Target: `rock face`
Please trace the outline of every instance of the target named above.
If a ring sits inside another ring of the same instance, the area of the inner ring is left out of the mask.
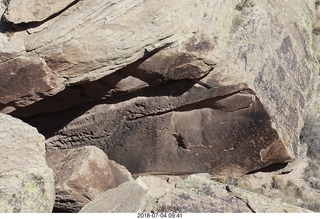
[[[311,83],[316,71],[312,45],[314,0],[289,2],[251,1],[234,0],[222,1],[196,0],[191,3],[187,0],[177,3],[167,0],[159,2],[155,0],[73,1],[55,2],[47,14],[19,13],[28,4],[40,8],[48,2],[36,3],[30,0],[16,6],[21,1],[15,0],[8,3],[1,24],[0,79],[0,108],[4,112],[23,117],[36,116],[25,119],[47,137],[47,149],[67,149],[89,145],[97,146],[107,153],[109,158],[125,166],[132,172],[183,173],[206,172],[223,175],[232,172],[239,175],[268,166],[273,163],[290,162],[299,152],[299,134],[304,122],[304,111]],[[26,82],[22,89],[20,79]],[[51,114],[36,115],[47,112]]]
[[[54,207],[54,211],[67,212],[78,212],[85,204],[93,199],[101,193],[109,189],[116,187],[122,183],[132,180],[131,175],[124,167],[107,158],[104,152],[93,146],[88,146],[76,149],[53,151],[48,152],[46,157],[49,167],[53,169],[55,177],[56,198]]]
[[[86,213],[101,212],[155,212],[153,213],[166,212],[195,213],[216,213],[255,212],[259,213],[278,212],[310,212],[310,211],[276,200],[270,199],[264,196],[241,189],[216,182],[209,179],[209,175],[204,174],[192,175],[183,180],[169,182],[171,181],[162,177],[157,179],[153,176],[149,177],[139,177],[136,181],[123,184],[117,188],[109,190],[97,198],[87,204],[80,212]],[[156,194],[152,193],[154,185],[152,181],[157,185],[165,185],[166,188]]]
[[[38,133],[36,129],[26,124],[19,120],[7,115],[0,113],[0,151],[0,212],[4,213],[17,212],[32,213],[51,212],[53,207],[55,196],[53,172],[47,165],[45,158],[45,152],[44,137]]]
[[[176,173],[210,172],[216,174],[221,174],[232,171],[236,174],[243,174],[270,164],[274,162],[281,162],[290,160],[290,156],[286,151],[277,134],[271,127],[268,116],[264,111],[260,103],[251,92],[244,88],[240,92],[230,86],[229,91],[233,89],[235,94],[228,96],[223,91],[228,88],[204,90],[193,88],[184,95],[170,98],[166,97],[149,97],[147,101],[143,98],[136,98],[126,104],[102,104],[94,107],[78,118],[73,120],[55,135],[47,140],[47,149],[75,147],[80,147],[84,141],[101,147],[108,155],[112,159],[127,167],[130,172],[137,173],[149,172]],[[58,123],[52,123],[53,127],[61,122],[62,114],[56,114],[57,118],[53,120]],[[45,127],[46,119],[41,126],[38,122],[38,127]],[[194,98],[196,102],[201,98],[205,101],[193,103]],[[176,105],[167,107],[168,102]],[[220,96],[226,96],[222,100]],[[169,108],[177,108],[173,111]]]

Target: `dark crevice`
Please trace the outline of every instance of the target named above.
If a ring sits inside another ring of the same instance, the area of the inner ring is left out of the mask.
[[[94,105],[103,103],[110,104],[114,104],[141,96],[151,97],[158,96],[179,96],[187,91],[197,83],[202,85],[207,89],[213,88],[200,82],[200,80],[208,76],[209,72],[196,79],[189,79],[171,80],[164,77],[163,75],[156,73],[151,74],[137,69],[137,68],[142,62],[163,49],[169,46],[169,44],[145,54],[142,58],[126,67],[104,77],[96,81],[88,82],[67,87],[62,91],[52,96],[43,96],[43,99],[32,104],[26,107],[20,108],[12,104],[0,105],[0,109],[10,105],[18,109],[11,113],[11,115],[16,117],[23,118],[39,115],[43,113],[53,113],[74,108],[81,105]],[[137,87],[137,89],[128,91],[118,89],[117,84],[122,80],[130,76],[138,79],[146,83],[144,87]],[[178,82],[179,86],[175,86]]]
[[[187,148],[184,142],[183,137],[179,134],[173,134],[173,135],[176,139],[178,147],[185,149],[187,149]]]
[[[294,170],[290,170],[288,171],[284,171],[279,174],[280,175],[285,175],[290,173]]]
[[[54,206],[52,213],[75,213],[73,211],[69,211],[63,208],[55,207]]]
[[[222,107],[216,104],[217,101],[230,97],[234,95],[243,91],[247,91],[251,92],[251,90],[250,90],[244,89],[246,90],[240,90],[230,93],[214,97],[208,98],[204,100],[197,102],[193,102],[176,108],[164,110],[160,110],[157,112],[146,114],[140,114],[133,118],[129,119],[130,120],[135,120],[142,119],[146,117],[160,116],[167,113],[174,112],[186,112],[205,108],[209,108],[228,112],[229,110]],[[246,109],[244,108],[246,107],[239,109],[240,110]]]
[[[284,168],[289,164],[287,163],[276,163],[269,165],[263,168],[249,172],[246,175],[252,174],[260,172],[274,172],[280,170]]]
[[[178,80],[169,80],[162,75],[157,73],[147,73],[136,69],[141,63],[155,54],[171,45],[172,44],[166,44],[166,45],[146,53],[142,58],[124,68],[95,81],[79,83],[67,87],[62,91],[52,96],[48,96],[42,95],[43,99],[32,104],[26,107],[18,107],[13,103],[5,104],[7,105],[0,104],[0,110],[8,106],[11,106],[18,109],[11,113],[12,116],[24,118],[42,114],[43,113],[53,113],[73,108],[85,104],[91,105],[89,103],[100,104],[100,103],[115,104],[122,101],[126,101],[139,96],[144,96],[145,92],[150,93],[150,96],[157,96],[168,95],[177,96],[189,89],[199,80],[200,80],[207,75],[201,77],[197,80],[186,79]],[[144,87],[139,87],[130,91],[120,90],[117,88],[117,84],[122,80],[131,76],[138,79],[146,83]],[[166,86],[176,82],[181,81],[181,85],[174,89],[170,88],[162,93],[157,89],[154,93],[151,89],[162,86]],[[74,105],[69,105],[71,101]]]
[[[247,201],[243,200],[243,198],[236,196],[232,191],[229,186],[226,186],[226,188],[227,192],[234,196],[236,198],[245,203],[248,208],[249,208],[252,213],[256,213],[256,212],[250,205]]]
[[[43,112],[35,115],[29,116],[25,116],[28,109],[32,111],[33,108],[38,108],[45,105],[47,98],[41,101],[35,103],[29,106],[15,111],[10,114],[13,116],[19,118],[25,122],[35,127],[38,127],[38,122],[36,121],[40,118],[48,118],[49,122],[51,117],[51,119],[56,118],[61,121],[61,124],[50,128],[53,133],[59,130],[66,124],[78,117],[84,114],[84,113],[97,105],[104,104],[116,104],[122,102],[128,101],[134,98],[139,97],[147,97],[170,96],[180,96],[194,86],[195,82],[191,80],[182,80],[178,81],[170,81],[166,83],[162,84],[164,86],[160,89],[155,89],[154,86],[148,87],[134,92],[126,93],[128,92],[123,92],[117,96],[104,99],[89,101],[60,111],[50,112]],[[67,95],[60,91],[59,96]],[[175,85],[179,82],[179,86]],[[42,105],[39,103],[43,101]]]
[[[251,213],[256,213],[256,211],[246,202],[245,201],[246,206],[253,212]],[[238,197],[237,196],[237,198],[238,198]]]
[[[69,95],[74,92],[78,92],[80,96],[84,96],[83,89],[86,85],[82,86],[80,85],[74,86],[67,88],[63,91],[53,96],[49,97],[45,97],[44,99],[24,108],[20,108],[10,114],[13,116],[21,118],[33,117],[38,115],[45,114],[57,113],[68,110],[83,108],[84,110],[88,110],[96,105],[103,104],[116,104],[122,102],[128,101],[137,97],[146,97],[169,96],[180,96],[194,86],[195,82],[191,80],[183,79],[185,80],[173,81],[163,81],[160,83],[145,87],[135,91],[130,92],[122,91],[118,91],[110,96],[102,96],[107,94],[113,88],[111,87],[99,96],[92,99],[88,99],[85,101],[69,107],[70,108],[59,109],[55,111],[46,111],[48,112],[41,111],[43,106],[44,108],[51,101],[55,102],[55,99],[61,100]],[[156,89],[154,88],[162,86],[164,87],[161,89]],[[78,98],[80,97],[75,97],[69,96],[72,98]],[[179,82],[179,86],[175,85]],[[35,112],[38,108],[39,112]],[[105,78],[106,82],[109,79]],[[3,104],[3,109],[5,106]],[[91,86],[95,84],[91,84]]]
[[[1,33],[12,32],[18,32],[25,31],[28,29],[37,27],[50,20],[58,16],[67,10],[71,7],[77,4],[77,3],[82,0],[75,0],[60,11],[48,17],[42,21],[37,21],[25,23],[19,23],[17,24],[7,21],[4,16],[1,17],[0,26],[0,31]]]

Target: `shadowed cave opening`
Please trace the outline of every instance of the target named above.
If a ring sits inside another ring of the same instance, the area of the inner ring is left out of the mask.
[[[268,173],[278,171],[285,168],[288,164],[289,163],[285,162],[283,163],[274,163],[260,169],[252,171],[247,173],[246,175],[253,174],[260,172]]]

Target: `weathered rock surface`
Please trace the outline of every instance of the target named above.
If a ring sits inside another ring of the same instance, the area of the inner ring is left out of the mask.
[[[146,212],[150,212],[153,208],[155,204],[155,200],[153,198],[148,192],[146,185],[139,178],[133,182],[122,183],[119,187],[113,189],[107,190],[109,191],[103,193],[95,199],[87,204],[81,209],[80,213],[127,213]]]
[[[51,212],[53,207],[55,197],[53,171],[48,167],[45,158],[45,140],[43,136],[39,134],[35,128],[28,125],[17,119],[7,115],[0,113],[0,171],[0,212],[23,212],[27,213],[31,212],[35,213],[46,212]]]
[[[25,42],[30,51],[35,51],[53,72],[57,80],[63,76],[63,86],[86,80],[94,80],[108,74],[99,81],[80,85],[68,91],[66,102],[71,98],[74,105],[90,100],[94,102],[71,110],[30,120],[47,138],[47,149],[68,148],[80,147],[84,145],[94,145],[104,150],[110,158],[125,166],[133,173],[149,172],[180,173],[209,172],[222,175],[231,171],[238,175],[259,169],[273,163],[288,162],[299,153],[299,133],[302,128],[305,104],[314,69],[314,58],[312,54],[312,25],[307,24],[312,21],[313,1],[290,3],[282,2],[276,7],[271,3],[263,1],[229,1],[223,3],[200,1],[189,6],[191,20],[183,18],[183,26],[179,23],[185,12],[186,1],[182,1],[179,5],[168,1],[162,2],[169,10],[155,10],[156,3],[152,1],[143,1],[135,7],[127,8],[124,16],[111,21],[112,15],[104,17],[105,21],[92,24],[90,19],[96,20],[96,14],[91,14],[87,24],[91,27],[81,31],[97,30],[94,36],[103,38],[89,40],[99,42],[99,48],[94,43],[88,44],[88,35],[82,34],[77,35],[78,28],[71,33],[59,32],[62,39],[45,44],[46,37],[55,24],[29,36]],[[56,24],[65,17],[78,16],[87,7],[84,2],[78,2],[67,10],[62,18],[57,17]],[[133,23],[128,17],[139,12],[144,6],[152,16]],[[116,30],[121,32],[116,24],[121,21],[123,25],[131,25],[125,29],[128,34],[133,27],[132,36],[123,41]],[[25,113],[31,115],[44,105],[40,103]],[[106,11],[127,1],[119,1],[111,6],[104,5]],[[173,24],[169,19],[175,11],[179,12]],[[152,27],[154,31],[150,39],[144,34]],[[60,100],[63,95],[52,99],[50,105],[54,105],[55,100]],[[152,18],[152,26],[142,25]],[[77,7],[80,12],[70,13]],[[101,34],[110,31],[115,34]],[[42,40],[34,40],[43,35]],[[115,52],[107,54],[104,50]],[[138,41],[143,35],[145,40]],[[128,43],[123,48],[123,42]],[[85,49],[80,45],[87,45]],[[102,2],[95,3],[101,6]]]
[[[34,97],[33,101],[41,99],[38,94],[47,91],[51,89],[55,86],[52,81],[52,76],[49,69],[44,62],[38,59],[36,54],[29,53],[29,54],[23,57],[17,57],[17,58],[4,63],[0,63],[0,83],[1,91],[0,102],[4,104],[8,103],[10,100],[22,98],[30,95]]]
[[[6,11],[3,15],[3,19],[8,22],[14,23],[15,24],[35,22],[39,22],[43,21],[56,14],[60,12],[64,9],[68,7],[72,3],[77,1],[75,0],[44,0],[40,1],[34,0],[5,0],[7,7]]]
[[[26,16],[9,22],[5,20],[0,24],[3,34],[0,34],[2,75],[14,81],[26,72],[31,84],[21,89],[18,83],[3,83],[0,90],[2,112],[10,112],[39,101],[29,108],[14,115],[29,116],[49,111],[55,112],[86,102],[92,102],[65,112],[47,115],[28,120],[47,136],[47,149],[62,149],[94,145],[104,150],[109,157],[136,173],[145,172],[185,173],[208,172],[215,174],[243,174],[276,163],[288,162],[299,153],[299,134],[304,122],[304,111],[310,87],[315,71],[315,63],[312,44],[314,0],[289,2],[250,1],[230,0],[222,2],[204,0],[175,2],[171,1],[140,0],[90,1],[66,2],[53,8],[43,22],[28,22],[28,19],[41,21],[41,16],[30,19]],[[33,74],[28,74],[29,62],[16,62],[34,55],[40,69],[37,77],[39,88],[35,91]],[[41,104],[40,98],[60,93]],[[42,107],[48,102],[56,108]],[[22,64],[16,67],[15,62]]]
[[[83,115],[73,120],[58,113],[49,126],[46,118],[42,120],[37,120],[39,128],[47,137],[47,149],[80,147],[85,143],[98,146],[106,152],[110,158],[127,167],[130,172],[137,173],[149,172],[176,173],[210,172],[216,174],[223,174],[232,171],[236,174],[243,174],[275,162],[289,161],[290,157],[281,143],[277,134],[271,127],[269,120],[260,103],[250,91],[240,86],[232,86],[227,88],[205,89],[195,87],[177,97],[157,96],[148,98],[148,102],[143,98],[135,98],[125,104],[102,104],[95,106],[85,113],[81,113],[82,108],[73,110],[73,113]],[[68,124],[61,130],[54,134],[52,129],[61,124]],[[173,86],[168,88],[169,92],[177,92]],[[52,133],[45,133],[46,129]],[[202,99],[205,101],[196,102]],[[229,96],[229,92],[234,94]]]
[[[107,158],[104,152],[93,146],[87,146],[82,148],[66,150],[49,151],[46,156],[49,167],[53,169],[55,177],[56,200],[55,200],[54,211],[67,212],[77,212],[87,203],[95,198],[101,193],[109,189],[116,187],[125,182],[132,180],[131,174],[122,166]]]
[[[47,67],[51,70],[52,79],[49,84],[57,83],[51,90],[44,90],[35,94],[22,94],[17,98],[8,99],[10,105],[15,108],[31,104],[38,95],[51,95],[60,91],[69,85],[85,81],[96,80],[117,70],[141,58],[147,53],[177,41],[179,38],[183,38],[180,28],[189,28],[194,19],[185,20],[187,12],[184,7],[196,8],[197,6],[184,1],[179,4],[174,4],[170,1],[162,1],[160,5],[158,1],[151,0],[147,1],[143,0],[137,1],[128,0],[100,1],[93,0],[87,1],[61,1],[55,2],[49,12],[41,7],[47,7],[47,1],[38,2],[30,0],[16,6],[20,1],[10,1],[4,16],[8,21],[4,20],[0,25],[2,30],[1,39],[1,65],[18,58],[23,59],[31,53],[37,54],[38,62],[45,62]],[[30,4],[35,6],[36,15],[31,9],[26,13],[16,13],[30,7]],[[11,72],[15,75],[19,75],[14,67],[7,68],[5,72]],[[10,90],[12,96],[18,95],[16,91],[20,86],[16,84],[16,88]],[[60,11],[59,16],[52,16],[44,22],[38,22],[54,14]],[[192,17],[200,17],[198,13],[192,13]],[[26,90],[32,90],[34,86],[26,86]],[[37,75],[32,79],[38,79]]]
[[[319,163],[316,161],[305,157],[301,157],[284,167],[279,168],[277,165],[270,166],[268,169],[239,177],[232,176],[215,178],[215,180],[256,193],[261,194],[271,199],[278,200],[316,212],[320,212],[320,205],[319,200],[320,196],[320,192],[317,186],[317,180],[319,176]]]
[[[187,178],[176,181],[174,180],[170,181],[170,177],[159,177],[151,176],[139,177],[136,181],[122,184],[117,188],[107,191],[97,198],[87,204],[81,211],[82,212],[136,212],[170,212],[193,213],[210,213],[257,212],[261,213],[274,212],[310,212],[308,210],[285,203],[278,200],[274,200],[258,194],[234,187],[223,184],[210,180],[209,174],[199,174],[197,175],[192,175]],[[164,186],[164,190],[153,193],[155,186],[160,184]],[[125,199],[129,196],[125,194],[130,194],[130,199]],[[123,193],[125,197],[121,198]],[[152,182],[154,181],[155,185]]]
[[[182,181],[177,184],[175,189],[166,194],[158,200],[158,210],[165,212],[210,212],[214,213],[217,212],[221,213],[232,212],[254,212],[259,213],[303,212],[310,212],[308,210],[288,204],[276,199],[271,199],[264,196],[235,187],[209,180],[210,176],[206,174],[202,175],[193,175]]]

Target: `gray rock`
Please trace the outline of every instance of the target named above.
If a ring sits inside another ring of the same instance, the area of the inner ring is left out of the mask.
[[[320,179],[319,178],[311,177],[308,179],[312,187],[320,190]]]
[[[185,179],[178,179],[167,176],[147,176],[139,177],[136,181],[125,183],[114,189],[109,190],[84,206],[80,212],[87,212],[91,213],[98,212],[123,212],[150,212],[159,213],[163,212],[188,213],[242,213],[256,212],[263,213],[272,212],[276,213],[285,212],[312,212],[305,209],[301,208],[251,192],[224,184],[216,182],[211,180],[209,174],[199,174],[190,176]],[[154,189],[160,186],[161,184],[162,188]]]
[[[168,175],[159,175],[156,176],[152,175],[148,175],[146,176],[141,176],[139,177],[141,181],[145,184],[148,190],[148,192],[153,198],[158,199],[171,190],[175,188],[177,182],[181,180],[181,178],[180,176]]]
[[[162,197],[157,201],[158,207],[156,212],[170,212],[193,213],[230,213],[232,212],[237,213],[248,212],[246,213],[253,212],[247,207],[246,203],[234,196],[228,192],[225,185],[213,182],[210,182],[209,178],[204,179],[203,176],[192,176],[182,181],[178,182],[175,189],[168,192]]]
[[[320,115],[313,117],[313,119],[305,124],[305,125],[302,130],[300,135],[301,139],[301,142],[306,143],[308,147],[307,154],[307,156],[314,160],[319,160],[320,156],[320,146],[319,148],[320,142],[320,136],[319,132],[320,128]]]
[[[56,198],[54,207],[54,211],[67,212],[77,212],[87,203],[106,190],[116,187],[125,182],[132,180],[131,174],[122,166],[107,158],[104,152],[93,146],[87,146],[82,148],[66,150],[49,151],[46,156],[49,167],[53,169],[55,177]]]
[[[272,198],[272,199],[261,195],[257,195],[256,193],[251,192],[235,187],[229,187],[230,190],[232,194],[233,195],[239,199],[245,202],[248,207],[254,212],[259,213],[309,213],[313,212],[307,209],[286,203],[278,199]]]
[[[111,189],[103,193],[95,199],[87,204],[81,209],[80,213],[126,213],[147,212],[151,211],[155,204],[155,200],[148,192],[147,186],[139,178],[133,182],[129,182],[121,184],[120,186],[114,189]]]
[[[55,196],[53,172],[47,165],[45,158],[45,152],[44,137],[38,133],[36,129],[28,125],[17,119],[7,115],[0,113],[0,151],[0,212],[19,212],[30,213],[51,212],[53,207]]]

